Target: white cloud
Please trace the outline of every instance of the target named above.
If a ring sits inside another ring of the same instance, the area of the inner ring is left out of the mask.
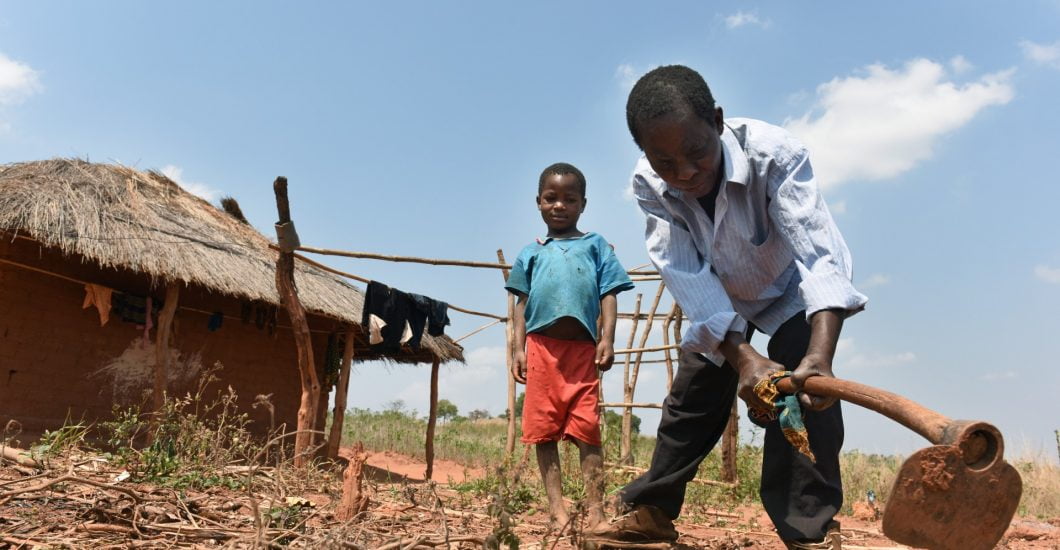
[[[1020,42],[1020,46],[1023,51],[1025,57],[1034,62],[1060,69],[1060,40],[1051,44],[1040,44],[1025,40]]]
[[[1055,284],[1060,284],[1060,268],[1054,268],[1043,265],[1039,265],[1035,267],[1034,272],[1035,277],[1045,282]]]
[[[890,279],[887,275],[878,273],[871,275],[866,279],[857,285],[859,289],[867,289],[886,285],[890,283]]]
[[[772,22],[760,19],[756,13],[740,11],[724,17],[726,26],[731,29],[734,29],[748,25],[754,25],[763,28],[768,28]]]
[[[902,366],[916,361],[916,355],[912,352],[908,351],[890,354],[874,354],[861,352],[856,347],[853,338],[841,338],[837,343],[836,353],[833,362],[834,367],[841,370],[873,369]]]
[[[812,154],[817,181],[823,188],[854,180],[881,180],[899,175],[932,156],[933,145],[943,136],[963,126],[987,106],[1007,104],[1015,93],[1009,82],[1013,69],[985,75],[975,81],[960,84],[950,80],[943,65],[927,59],[914,59],[900,69],[892,70],[881,64],[869,65],[861,76],[838,77],[817,87],[816,109],[799,118],[786,121],[785,126],[806,143]]]
[[[637,78],[637,73],[634,67],[629,64],[621,64],[616,68],[615,77],[620,83],[623,88],[627,90],[631,89],[636,82]]]
[[[0,106],[17,104],[42,89],[37,72],[29,66],[11,59],[0,53]]]
[[[160,169],[161,173],[176,183],[189,192],[209,201],[217,200],[221,196],[222,192],[204,183],[185,181],[183,178],[183,169],[174,165],[167,165]]]
[[[958,55],[950,60],[950,66],[953,71],[958,74],[964,73],[974,68],[974,67],[964,56]]]
[[[841,200],[834,203],[829,203],[828,206],[829,210],[832,214],[839,215],[845,214],[847,211],[847,204],[845,200]]]
[[[459,414],[464,415],[473,410],[484,409],[496,415],[507,409],[507,365],[504,346],[488,346],[473,349],[465,353],[466,364],[443,368],[439,378],[439,398],[451,401],[459,407]],[[422,380],[406,386],[395,398],[403,400],[412,408],[425,414],[428,409],[429,381],[425,375]],[[518,391],[525,390],[521,386]]]

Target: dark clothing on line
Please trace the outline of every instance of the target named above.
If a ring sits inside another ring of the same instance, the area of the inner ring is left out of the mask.
[[[679,368],[664,404],[650,469],[622,490],[622,500],[630,505],[645,504],[657,506],[673,519],[678,517],[684,500],[686,484],[695,477],[699,464],[713,448],[723,433],[737,389],[737,373],[728,363],[719,367],[705,360],[702,355],[682,351],[679,355]],[[760,493],[761,501],[783,540],[805,539],[818,540],[824,536],[829,523],[842,505],[843,496],[838,457],[844,436],[840,402],[821,412],[806,410],[804,419],[817,463],[813,464],[786,441],[777,420],[766,424]],[[768,357],[793,371],[805,355],[810,339],[810,327],[801,311],[781,325],[768,343]]]
[[[124,322],[133,323],[139,325],[147,325],[148,309],[147,298],[130,294],[115,292],[112,297],[111,315],[115,315]],[[152,307],[151,316],[155,317],[163,305],[163,300],[152,300]]]
[[[223,326],[224,317],[223,312],[214,312],[208,320],[208,331],[213,332],[218,330]]]
[[[439,336],[444,334],[444,327],[451,324],[447,312],[448,308],[448,304],[442,301],[433,299],[419,294],[407,293],[414,304],[415,308],[426,315],[426,333],[432,336]]]
[[[427,315],[416,308],[410,296],[406,293],[375,281],[370,281],[365,292],[365,303],[362,316],[362,326],[369,326],[370,315],[375,315],[383,320],[387,325],[379,332],[383,339],[381,343],[372,346],[372,350],[393,352],[400,350],[402,337],[407,322],[413,336],[407,343],[414,349],[418,349],[427,320]]]

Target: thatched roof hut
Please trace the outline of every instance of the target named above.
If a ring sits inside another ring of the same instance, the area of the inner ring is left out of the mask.
[[[69,282],[95,283],[148,294],[174,283],[181,283],[181,313],[188,315],[180,329],[188,347],[213,350],[236,363],[241,357],[228,349],[240,340],[246,341],[242,355],[259,370],[262,361],[276,363],[275,375],[297,387],[297,364],[262,351],[273,345],[249,341],[260,337],[239,324],[238,311],[241,303],[280,305],[275,280],[277,252],[270,248],[271,241],[246,223],[185,190],[161,173],[71,159],[51,160],[0,165],[0,305],[9,319],[13,310],[31,325],[38,311],[44,317],[35,331],[47,333],[57,316],[77,326],[61,336],[34,336],[19,324],[21,343],[0,339],[0,362],[25,364],[37,360],[22,349],[32,340],[37,347],[50,338],[96,339],[81,349],[82,356],[104,346],[111,326],[94,328],[82,319],[70,320],[80,309],[52,311],[80,298],[85,290]],[[360,324],[363,305],[362,291],[338,277],[299,261],[295,276],[300,298],[319,342],[313,342],[317,354],[328,333],[352,327],[356,334],[356,361],[379,359],[403,363],[463,361],[462,348],[445,336],[433,338],[425,334],[419,350],[382,355],[372,352]],[[206,334],[204,315],[223,311],[232,322],[225,325],[224,345],[216,334]],[[36,279],[49,279],[41,273],[55,275],[64,287],[41,287]],[[292,348],[294,344],[276,343],[272,354]],[[0,384],[0,403],[4,400],[5,387]],[[120,334],[127,341],[130,328]],[[65,302],[55,302],[59,294]]]
[[[258,231],[201,198],[190,193],[158,171],[141,172],[121,165],[92,163],[72,158],[0,165],[0,230],[30,237],[43,244],[103,266],[124,268],[149,275],[154,282],[175,281],[194,283],[226,295],[280,305],[275,282],[276,252],[268,247],[272,242]],[[362,292],[341,278],[300,262],[295,275],[300,298],[307,311],[324,317],[359,325],[364,301]],[[398,362],[462,361],[462,349],[447,337],[435,338],[425,335],[421,352],[380,357],[359,349],[358,360],[381,358]]]

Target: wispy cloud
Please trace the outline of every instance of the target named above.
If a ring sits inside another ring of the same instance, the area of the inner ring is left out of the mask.
[[[755,12],[749,12],[739,11],[724,18],[726,26],[730,29],[734,29],[749,25],[753,25],[763,28],[768,28],[772,23],[768,20],[762,20]]]
[[[833,203],[828,203],[828,207],[830,212],[835,215],[841,215],[847,213],[847,204],[845,200],[841,200]]]
[[[1010,81],[1012,69],[985,75],[972,82],[958,83],[951,80],[943,64],[926,59],[914,59],[900,69],[892,70],[879,63],[865,67],[861,75],[838,77],[817,87],[817,102],[813,110],[798,118],[786,121],[785,126],[806,143],[811,151],[818,183],[824,188],[855,180],[879,180],[893,177],[905,172],[933,155],[933,146],[939,139],[967,124],[985,107],[1009,103],[1015,93]]]
[[[1019,43],[1020,46],[1026,58],[1036,63],[1045,65],[1060,69],[1060,40],[1051,44],[1041,44],[1025,40]]]
[[[189,192],[211,202],[220,198],[222,191],[200,182],[185,181],[183,175],[183,169],[174,165],[167,165],[159,169],[161,173],[176,183]]]
[[[995,381],[1008,379],[1012,379],[1017,377],[1017,373],[1011,370],[1006,371],[993,373],[988,373],[980,376],[979,379],[983,381]]]
[[[867,289],[886,285],[890,283],[890,279],[887,275],[878,273],[871,275],[866,279],[857,285],[859,289]]]
[[[950,68],[957,74],[968,72],[975,67],[963,56],[959,55],[950,60]]]
[[[1039,265],[1034,268],[1034,274],[1036,278],[1045,282],[1055,284],[1060,284],[1060,268],[1054,268],[1043,265]]]
[[[42,89],[38,73],[28,65],[11,59],[0,52],[0,106],[18,104],[30,96],[38,92]]]
[[[835,358],[833,364],[838,368],[844,370],[873,369],[902,366],[916,361],[916,355],[910,351],[886,354],[866,353],[858,350],[853,338],[841,338],[837,343]]]
[[[634,67],[630,64],[621,64],[616,68],[614,77],[620,84],[623,88],[627,90],[631,89],[636,82],[638,76]]]

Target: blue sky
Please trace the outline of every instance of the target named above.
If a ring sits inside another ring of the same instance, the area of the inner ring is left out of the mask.
[[[855,282],[870,298],[868,309],[847,322],[835,363],[837,374],[900,393],[953,417],[992,420],[1004,431],[1010,452],[1054,457],[1053,429],[1060,428],[1060,377],[1055,346],[1060,304],[1060,190],[1052,164],[1060,144],[1060,1],[813,3],[813,9],[787,2],[668,2],[662,11],[631,2],[538,3],[522,6],[487,2],[295,3],[267,2],[0,2],[0,163],[71,156],[165,171],[184,186],[212,200],[235,195],[251,221],[269,234],[276,214],[270,183],[279,174],[290,178],[293,213],[304,242],[313,246],[446,258],[493,260],[499,247],[511,258],[543,228],[532,202],[539,170],[557,160],[573,162],[587,174],[589,203],[581,228],[604,234],[627,267],[645,263],[642,217],[625,192],[637,152],[624,126],[624,99],[636,77],[659,64],[684,63],[702,72],[728,116],[754,117],[788,127],[809,145],[822,189],[855,257]],[[329,259],[334,266],[465,307],[502,313],[505,301],[497,271]],[[480,407],[499,413],[505,408],[503,331],[496,326],[466,340],[468,365],[443,368],[442,394],[465,412]],[[428,369],[362,364],[351,381],[350,406],[377,408],[399,399],[424,412]],[[847,447],[879,452],[908,452],[923,445],[918,436],[870,413],[847,407]],[[662,367],[645,365],[636,400],[660,401],[664,391]],[[461,336],[485,320],[454,313],[450,335]],[[620,370],[607,375],[605,395],[618,399]],[[651,430],[659,417],[648,411],[643,425]],[[623,311],[632,308],[632,292],[621,300]],[[647,303],[656,288],[641,284]]]

